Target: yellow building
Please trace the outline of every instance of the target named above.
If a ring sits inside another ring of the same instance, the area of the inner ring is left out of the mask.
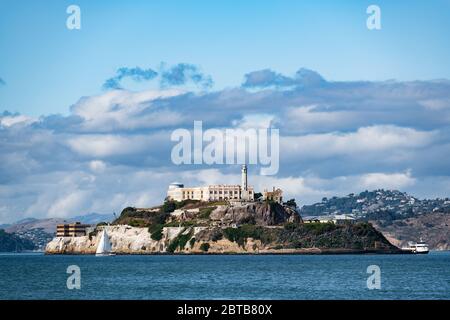
[[[273,201],[278,203],[282,203],[282,190],[278,188],[276,190],[274,186],[272,191],[264,190],[263,195],[263,200]]]

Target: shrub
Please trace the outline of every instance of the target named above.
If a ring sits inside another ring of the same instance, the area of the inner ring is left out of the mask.
[[[161,209],[163,213],[170,213],[176,210],[177,206],[175,202],[170,200],[169,201],[165,201]]]
[[[215,229],[212,234],[211,239],[212,241],[217,242],[217,241],[222,239],[223,237],[223,232],[222,234],[221,230]]]
[[[205,207],[200,209],[198,217],[202,219],[209,219],[210,215],[214,209],[217,207]]]
[[[304,228],[309,232],[311,232],[316,235],[326,233],[334,230],[340,227],[331,222],[323,223],[318,222],[320,223],[314,223],[304,224]]]
[[[133,227],[144,227],[146,226],[146,222],[140,219],[130,219],[128,223],[128,225],[132,226]]]
[[[184,234],[184,230],[170,243],[167,249],[167,251],[173,253],[177,248],[184,249],[184,248],[189,240],[192,236],[193,232],[193,229],[192,229],[186,234]]]
[[[299,226],[299,224],[297,223],[289,222],[285,224],[284,227],[285,230],[292,231],[296,230]]]
[[[120,217],[125,217],[130,215],[131,214],[136,213],[136,208],[131,207],[127,207],[123,209],[120,215]]]
[[[241,246],[243,246],[247,238],[251,238],[255,239],[260,240],[264,243],[268,243],[274,240],[271,230],[258,226],[246,224],[236,228],[227,228],[223,230],[225,237],[229,240],[237,243]]]
[[[184,221],[173,221],[164,225],[167,227],[188,227],[197,225],[197,221],[195,220],[186,220]]]
[[[161,208],[162,213],[163,212],[170,213],[176,210],[176,209],[180,209],[186,206],[194,207],[202,201],[190,199],[185,199],[187,200],[178,201],[170,200],[166,200]]]
[[[207,252],[209,250],[210,246],[210,244],[206,242],[207,243],[202,243],[200,246],[200,250],[205,251],[203,252]]]
[[[155,213],[150,216],[150,223],[153,224],[164,224],[169,216],[170,216],[170,213],[162,212],[160,212],[155,214]]]
[[[292,199],[288,200],[285,204],[290,207],[295,208],[297,208],[297,205],[295,199]]]
[[[160,224],[156,224],[151,226],[148,228],[149,233],[151,234],[151,238],[154,240],[158,241],[162,239],[162,233],[164,225]]]
[[[88,234],[89,241],[90,239],[91,241],[93,237],[97,236],[98,232],[98,229],[96,228]]]

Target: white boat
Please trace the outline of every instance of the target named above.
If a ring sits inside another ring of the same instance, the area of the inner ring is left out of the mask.
[[[420,254],[427,254],[429,251],[428,245],[424,242],[423,241],[419,241],[415,246],[415,253]]]
[[[106,228],[103,228],[100,240],[98,244],[96,252],[96,256],[111,256],[116,254],[112,253],[112,249],[109,237],[106,231]]]
[[[402,250],[409,251],[415,254],[425,254],[429,253],[429,249],[427,244],[421,240],[420,241],[416,243],[414,242],[409,242],[407,247],[402,248]]]

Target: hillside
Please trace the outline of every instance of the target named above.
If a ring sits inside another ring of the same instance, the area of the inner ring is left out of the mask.
[[[392,220],[409,217],[432,212],[441,212],[450,213],[450,199],[428,199],[420,200],[403,192],[395,190],[382,190],[366,191],[356,194],[352,194],[342,197],[323,198],[321,202],[310,205],[303,206],[300,210],[301,216],[313,216],[333,214],[350,213],[354,214],[358,217],[366,217],[375,219],[388,217]]]
[[[434,213],[428,213],[405,219],[390,221],[381,220],[371,221],[377,230],[381,231],[395,246],[405,246],[408,241],[418,241],[421,239],[427,243],[432,250],[450,250],[450,214],[440,213],[436,212]]]
[[[300,209],[301,216],[316,216],[332,214],[351,213],[361,221],[368,221],[394,244],[401,247],[406,245],[408,241],[419,241],[421,237],[429,246],[431,250],[450,250],[450,202],[449,198],[441,199],[427,199],[421,200],[399,191],[383,190],[376,190],[371,192],[367,191],[342,197],[324,198],[320,203],[304,206]]]
[[[6,232],[2,229],[0,229],[0,252],[19,252],[29,250],[33,250],[35,249],[35,245],[29,240],[25,239],[23,239],[14,234],[11,234]]]
[[[353,224],[337,225],[330,223],[323,224],[319,223],[304,224],[294,208],[276,203],[260,202],[232,205],[216,202],[183,201],[185,202],[167,202],[159,207],[145,209],[125,208],[118,219],[114,221],[112,226],[100,227],[88,236],[75,238],[55,238],[47,247],[46,253],[94,253],[100,228],[107,228],[115,252],[125,254],[176,253],[294,253],[354,253],[371,252],[398,253],[399,249],[392,245],[368,223],[364,222]]]
[[[5,230],[8,233],[14,234],[19,238],[31,241],[38,250],[44,250],[47,243],[52,240],[55,234],[57,224],[68,223],[78,221],[87,224],[96,224],[99,222],[109,222],[113,220],[114,216],[112,215],[107,215],[93,213],[66,219],[58,218],[51,218],[41,219],[29,218],[23,219],[11,224],[6,225]]]

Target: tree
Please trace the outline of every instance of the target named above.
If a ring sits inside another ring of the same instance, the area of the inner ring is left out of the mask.
[[[262,193],[258,192],[256,193],[254,193],[254,199],[257,200],[258,200],[263,197]]]
[[[295,199],[291,199],[289,200],[285,203],[285,204],[290,207],[297,208],[297,205]]]
[[[206,242],[207,243],[202,243],[200,246],[200,250],[205,251],[203,252],[207,252],[209,250],[210,246],[210,244]]]
[[[162,207],[162,211],[165,213],[169,213],[172,212],[176,209],[176,205],[174,201],[165,201]]]

